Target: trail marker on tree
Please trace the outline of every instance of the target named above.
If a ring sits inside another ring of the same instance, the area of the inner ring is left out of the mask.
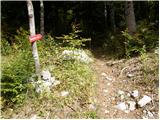
[[[42,39],[42,35],[41,34],[37,34],[33,36],[28,37],[30,38],[29,39],[31,43],[37,41],[37,40],[41,40]]]
[[[33,7],[32,2],[31,0],[27,0],[28,13],[29,17],[29,23],[30,33],[31,39],[29,40],[33,42],[31,42],[32,48],[32,52],[35,64],[36,76],[37,74],[38,78],[40,78],[40,74],[41,70],[40,72],[40,66],[38,53],[37,48],[36,40],[38,40],[35,35],[35,22],[34,15],[34,11]]]

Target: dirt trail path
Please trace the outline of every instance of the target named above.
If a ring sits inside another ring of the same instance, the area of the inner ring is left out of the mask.
[[[111,66],[107,66],[106,63],[107,61],[100,57],[99,58],[95,58],[95,63],[94,61],[93,67],[95,71],[97,78],[97,82],[98,86],[97,93],[98,110],[98,114],[99,118],[103,119],[114,118],[122,118],[135,119],[141,117],[136,113],[138,112],[137,110],[130,112],[125,112],[117,109],[115,106],[118,102],[116,98],[120,96],[117,96],[117,92],[120,90],[126,91],[125,90],[126,83],[124,86],[123,80],[119,79],[115,73],[114,71],[116,71]]]

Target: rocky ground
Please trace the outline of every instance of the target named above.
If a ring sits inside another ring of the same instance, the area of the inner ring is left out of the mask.
[[[159,107],[158,88],[158,70],[157,68],[157,72],[155,69],[156,65],[158,67],[158,58],[157,56],[157,61],[156,59],[149,56],[144,56],[148,59],[145,59],[146,66],[144,66],[144,62],[142,62],[142,58],[138,57],[133,58],[131,59],[111,60],[107,60],[105,56],[101,55],[96,55],[95,62],[93,65],[93,69],[94,69],[97,76],[98,93],[97,97],[98,105],[98,114],[99,118],[105,118],[103,119],[113,118],[113,119],[117,118],[126,119],[124,118],[133,119],[146,119],[144,118],[153,119],[158,119],[159,117],[159,110],[158,105]],[[151,73],[144,74],[144,67],[149,68],[153,70],[155,74]],[[153,56],[155,55],[150,55]]]

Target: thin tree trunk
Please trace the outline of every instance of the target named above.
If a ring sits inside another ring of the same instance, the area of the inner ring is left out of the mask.
[[[125,6],[126,17],[127,25],[129,33],[129,34],[133,35],[136,31],[136,25],[135,16],[134,12],[133,1],[126,1]]]
[[[114,33],[116,31],[115,18],[114,4],[114,3],[110,1],[110,14],[111,26]]]
[[[35,35],[35,26],[34,11],[33,6],[31,0],[27,0],[28,13],[29,17],[29,22],[30,34],[31,36]],[[38,52],[37,50],[37,46],[36,42],[33,42],[32,45],[32,52],[35,64],[36,74],[39,78],[40,75],[40,66]]]
[[[42,35],[43,37],[44,35],[44,7],[43,0],[40,0],[40,31]]]
[[[105,26],[105,30],[107,27],[107,4],[105,0],[104,3],[104,18]]]

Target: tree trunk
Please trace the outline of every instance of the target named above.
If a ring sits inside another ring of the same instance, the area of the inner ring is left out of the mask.
[[[35,35],[35,26],[34,11],[33,6],[31,0],[27,0],[28,13],[29,17],[29,22],[30,34],[31,36]],[[40,75],[40,66],[38,52],[37,50],[37,46],[36,42],[33,42],[32,45],[32,52],[35,64],[36,74],[39,78]]]
[[[114,4],[114,3],[110,1],[110,17],[111,23],[111,27],[114,33],[116,31],[115,18]]]
[[[43,0],[40,0],[40,32],[42,35],[43,37],[44,35],[44,7]]]
[[[129,34],[133,35],[136,31],[136,25],[135,16],[134,12],[133,1],[126,1],[125,6],[126,17],[127,25],[129,33]]]
[[[107,27],[107,4],[105,0],[104,2],[104,18],[105,30]]]

